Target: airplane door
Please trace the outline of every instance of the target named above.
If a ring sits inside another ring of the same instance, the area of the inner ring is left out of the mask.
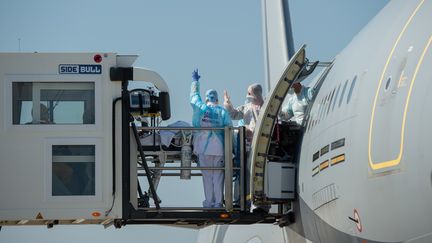
[[[369,167],[376,172],[381,172],[398,169],[403,158],[405,144],[405,129],[410,117],[410,101],[415,91],[415,83],[418,73],[426,68],[422,63],[429,49],[431,40],[429,32],[419,32],[417,29],[418,23],[428,23],[425,19],[428,15],[423,14],[422,1],[405,24],[388,55],[385,65],[383,66],[376,90],[372,109],[369,128],[368,151]],[[420,40],[421,46],[415,48],[411,42],[413,36]]]
[[[305,50],[305,46],[304,44],[296,54],[295,54],[287,65],[282,75],[277,84],[273,87],[263,105],[260,112],[252,142],[251,161],[251,166],[250,171],[251,175],[250,179],[251,191],[250,190],[251,198],[255,204],[265,203],[266,199],[264,193],[265,170],[268,150],[269,147],[274,126],[286,94],[291,86],[297,79],[306,65]]]

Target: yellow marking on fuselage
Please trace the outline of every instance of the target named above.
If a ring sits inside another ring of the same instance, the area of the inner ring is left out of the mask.
[[[345,161],[345,154],[343,154],[332,158],[331,160],[331,164],[332,166],[334,165]]]
[[[399,153],[396,159],[386,161],[377,163],[374,163],[372,159],[371,150],[373,126],[376,105],[378,98],[379,91],[381,87],[386,71],[395,50],[398,45],[400,40],[404,34],[407,28],[418,11],[424,2],[424,0],[422,0],[418,5],[409,18],[402,29],[397,38],[391,50],[383,69],[376,92],[373,104],[369,130],[368,149],[368,154],[369,164],[372,169],[375,170],[381,169],[398,165],[401,159],[403,151],[404,135],[406,113],[413,84],[415,80],[418,69],[423,59],[424,54],[428,48],[430,40],[423,52],[422,56],[419,61],[412,79],[405,107],[402,124],[401,138],[400,147]]]
[[[383,162],[375,164],[371,161],[371,157],[369,161],[371,165],[372,169],[376,170],[397,165],[399,164],[402,156],[404,143],[404,138],[405,128],[406,118],[408,107],[410,101],[410,97],[414,83],[416,79],[418,72],[423,61],[425,55],[429,48],[432,41],[432,36],[431,36],[428,41],[416,66],[413,76],[411,80],[410,86],[407,97],[404,109],[403,117],[402,122],[401,137],[400,148],[398,156],[396,159]]]
[[[320,170],[321,171],[329,167],[329,161],[327,160],[321,163],[320,164],[319,166]]]

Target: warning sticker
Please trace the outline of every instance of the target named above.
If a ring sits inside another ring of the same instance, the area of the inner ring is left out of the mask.
[[[362,232],[362,226],[361,222],[360,217],[356,209],[354,209],[354,217],[357,228],[359,232]]]
[[[43,217],[41,213],[42,212],[39,212],[36,217],[36,219],[43,219]]]

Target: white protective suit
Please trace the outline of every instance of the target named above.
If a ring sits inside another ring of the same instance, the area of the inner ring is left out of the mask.
[[[242,125],[246,126],[247,132],[246,137],[249,143],[251,142],[254,129],[256,125],[260,109],[264,102],[262,95],[262,89],[261,85],[257,84],[253,84],[248,87],[248,93],[246,97],[248,102],[234,109],[232,104],[229,98],[225,100],[224,105],[225,109],[229,112],[231,119],[238,120],[242,119]]]
[[[249,153],[254,131],[257,121],[260,110],[264,102],[262,94],[262,89],[261,85],[257,84],[253,84],[248,87],[246,99],[247,97],[247,101],[244,105],[234,108],[227,94],[225,94],[225,98],[224,105],[225,109],[229,112],[230,116],[233,120],[239,120],[239,127],[241,123],[241,125],[246,127],[246,143],[247,159],[246,164],[248,173],[250,170],[250,162]],[[239,182],[238,176],[234,182],[234,204],[239,204],[240,199],[239,190]],[[250,174],[246,173],[246,182],[247,190],[249,190],[249,175]],[[234,143],[237,149],[237,144],[235,141]],[[236,154],[240,151],[235,150]]]
[[[282,108],[282,117],[287,120],[292,118],[292,116],[294,120],[298,125],[302,125],[306,108],[312,99],[314,94],[314,89],[309,87],[306,87],[302,86],[301,90],[298,94],[296,93],[295,93],[290,97],[286,106]]]
[[[201,98],[199,90],[199,81],[193,81],[191,87],[190,100],[193,110],[193,117],[192,122],[194,127],[217,127],[221,128],[227,126],[232,126],[231,120],[226,110],[217,104],[217,92],[214,90],[207,91],[206,96],[206,102],[204,103]],[[199,131],[194,134],[194,139],[193,143],[194,147],[194,153],[198,155],[199,163],[201,167],[223,167],[224,164],[223,131]],[[205,198],[203,202],[203,207],[208,208],[218,208],[223,206],[224,172],[223,170],[202,170]]]

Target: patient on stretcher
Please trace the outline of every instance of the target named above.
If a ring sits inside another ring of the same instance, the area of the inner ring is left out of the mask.
[[[150,131],[140,136],[140,140],[141,144],[145,150],[153,150],[151,151],[166,150],[177,151],[181,150],[182,143],[182,139],[184,135],[190,135],[193,131],[183,130],[162,130],[158,131]],[[182,121],[178,121],[168,125],[167,127],[192,127],[189,123]]]

